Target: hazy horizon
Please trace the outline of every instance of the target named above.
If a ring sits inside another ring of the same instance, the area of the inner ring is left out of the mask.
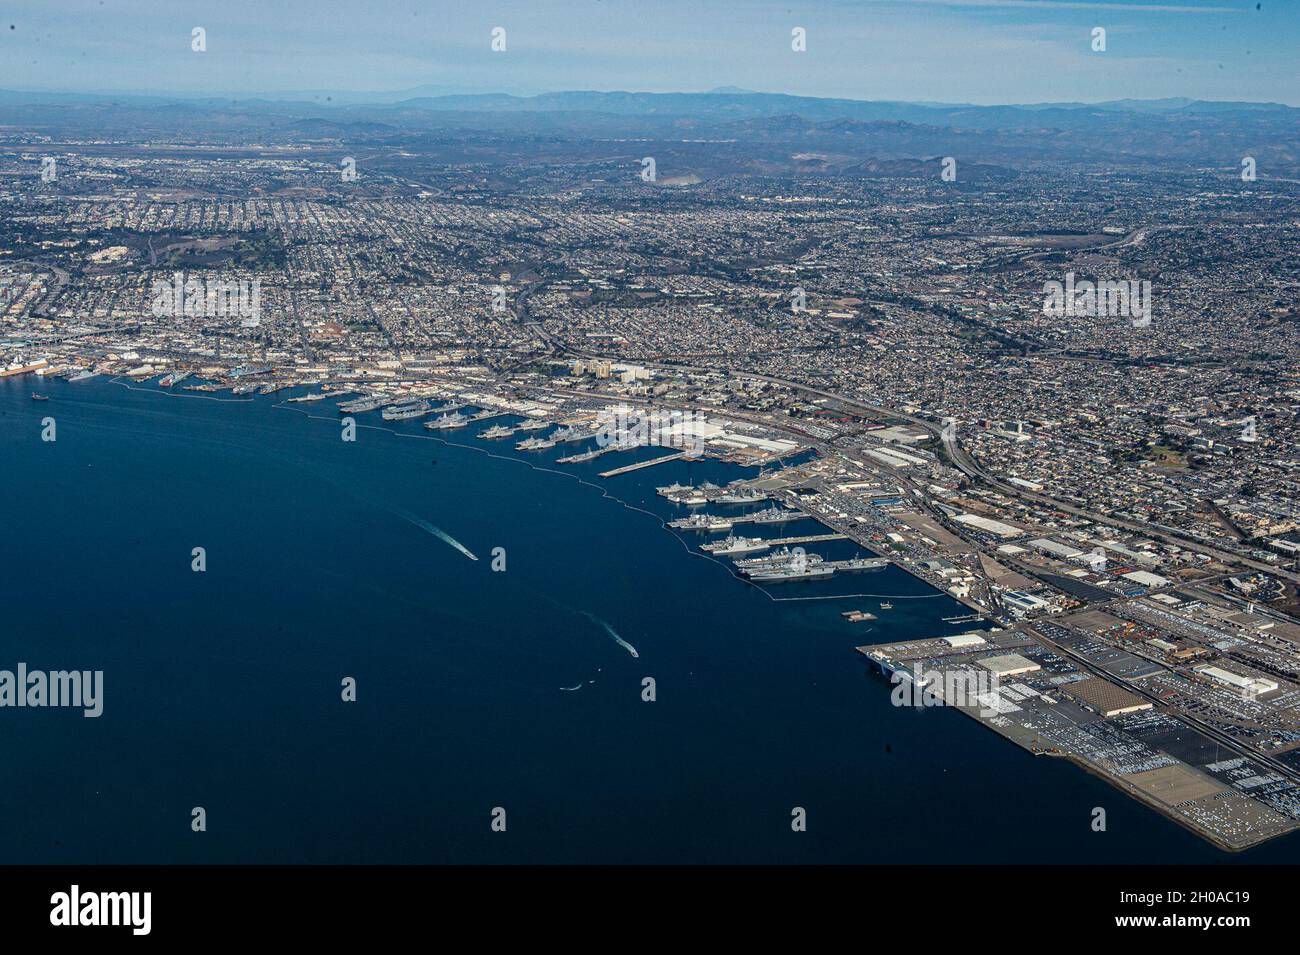
[[[434,11],[403,0],[378,0],[363,7],[286,0],[272,7],[241,0],[216,5],[180,0],[160,15],[140,0],[69,0],[53,10],[31,0],[16,0],[0,25],[0,88],[31,93],[282,98],[297,96],[390,97],[414,89],[433,95],[500,93],[522,95],[567,91],[703,92],[730,85],[758,92],[866,101],[998,105],[1178,98],[1300,105],[1300,13],[1293,4],[1232,0],[1161,3],[1030,0],[815,0],[797,6],[753,0],[723,10],[680,0],[581,0],[550,6],[507,0],[477,4],[456,0]],[[806,30],[806,50],[791,50],[791,30]],[[491,33],[503,27],[507,49],[493,52]],[[204,29],[206,50],[191,50],[193,29]],[[1106,30],[1106,50],[1093,50],[1092,31]]]
[[[1265,99],[1243,100],[1176,96],[1062,100],[1027,100],[980,103],[964,100],[946,101],[823,96],[722,86],[709,89],[671,89],[657,90],[588,87],[547,89],[532,93],[513,93],[498,89],[456,90],[425,86],[383,90],[341,89],[304,90],[197,91],[180,93],[149,89],[125,90],[0,87],[0,93],[79,98],[106,97],[167,99],[177,101],[198,101],[230,98],[242,101],[263,101],[281,103],[311,103],[315,106],[338,107],[394,104],[418,98],[471,97],[506,97],[523,100],[566,94],[692,96],[701,95],[735,95],[778,96],[865,103],[898,103],[911,106],[945,108],[1049,107],[1054,106],[1097,106],[1123,102],[1154,103],[1181,101],[1300,108],[1297,104]]]

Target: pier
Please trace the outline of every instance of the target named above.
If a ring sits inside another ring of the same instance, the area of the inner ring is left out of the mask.
[[[829,533],[827,534],[796,536],[770,539],[766,542],[773,546],[793,545],[849,539],[847,535],[838,533]]]
[[[688,453],[684,451],[658,457],[652,459],[610,470],[599,474],[603,479],[628,473],[659,464],[688,457]]]

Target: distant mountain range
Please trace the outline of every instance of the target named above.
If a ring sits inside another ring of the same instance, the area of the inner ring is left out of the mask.
[[[0,91],[0,106],[117,105],[141,108],[183,104],[203,108],[236,107],[277,111],[382,109],[478,112],[593,112],[640,116],[669,115],[736,119],[790,114],[809,119],[899,120],[945,126],[959,119],[983,126],[1000,127],[1010,120],[1028,121],[1029,116],[1098,112],[1127,112],[1143,114],[1247,114],[1300,115],[1300,108],[1274,103],[1211,101],[1177,98],[1149,100],[1130,99],[1093,103],[1066,102],[985,106],[969,104],[923,103],[826,98],[757,92],[731,87],[721,87],[705,92],[659,93],[616,91],[562,91],[522,97],[503,93],[427,94],[418,89],[395,93],[346,93],[300,92],[254,96],[223,96]]]
[[[1278,104],[1174,99],[988,106],[819,98],[721,88],[701,93],[667,93],[570,91],[521,96],[495,93],[423,95],[373,94],[375,101],[357,101],[366,94],[305,93],[262,98],[131,96],[0,91],[0,125],[71,138],[93,133],[118,138],[171,136],[210,142],[320,141],[415,147],[475,137],[509,153],[511,140],[528,139],[569,143],[647,139],[673,144],[709,141],[752,144],[758,148],[748,159],[740,149],[723,166],[773,172],[819,168],[844,174],[897,175],[900,170],[870,163],[958,154],[970,162],[1017,168],[1039,161],[1197,164],[1232,168],[1247,154],[1275,170],[1286,164],[1291,177],[1300,159],[1300,109]],[[984,174],[1001,178],[992,167]]]
[[[1043,125],[1053,122],[1072,122],[1080,116],[1101,112],[1168,116],[1236,113],[1298,118],[1300,110],[1280,104],[1211,102],[1185,99],[1125,100],[1094,104],[1066,103],[994,106],[958,104],[921,104],[892,101],[868,101],[717,90],[706,93],[653,93],[577,91],[549,93],[531,97],[518,97],[501,94],[448,95],[402,99],[394,104],[396,108],[476,112],[592,112],[634,116],[685,116],[718,120],[793,115],[810,120],[850,119],[862,121],[893,120],[939,126],[963,126],[971,128],[1014,128],[1020,125]]]

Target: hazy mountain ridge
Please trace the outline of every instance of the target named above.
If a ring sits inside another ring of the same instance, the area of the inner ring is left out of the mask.
[[[56,139],[106,138],[127,142],[154,139],[234,145],[270,142],[433,148],[472,141],[509,162],[527,162],[529,153],[578,157],[626,141],[629,154],[653,143],[657,154],[672,154],[713,175],[747,171],[762,174],[817,171],[841,175],[897,174],[863,163],[952,155],[967,163],[988,165],[987,177],[999,179],[1038,162],[1169,164],[1230,168],[1252,155],[1265,167],[1293,164],[1300,155],[1300,109],[1265,103],[1217,103],[1183,99],[992,106],[927,104],[829,99],[752,92],[666,93],[569,91],[522,98],[499,93],[407,98],[393,103],[341,104],[260,98],[113,97],[0,92],[0,124],[7,135],[33,133]],[[793,158],[805,154],[820,154],[816,163]]]

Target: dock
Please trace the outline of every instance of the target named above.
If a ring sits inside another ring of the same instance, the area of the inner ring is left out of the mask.
[[[773,546],[792,545],[849,539],[847,535],[838,533],[828,533],[826,534],[797,536],[769,539],[768,543]]]
[[[610,470],[599,474],[600,478],[607,478],[617,476],[671,461],[682,459],[688,457],[688,452],[682,451],[658,457],[652,459]]]

